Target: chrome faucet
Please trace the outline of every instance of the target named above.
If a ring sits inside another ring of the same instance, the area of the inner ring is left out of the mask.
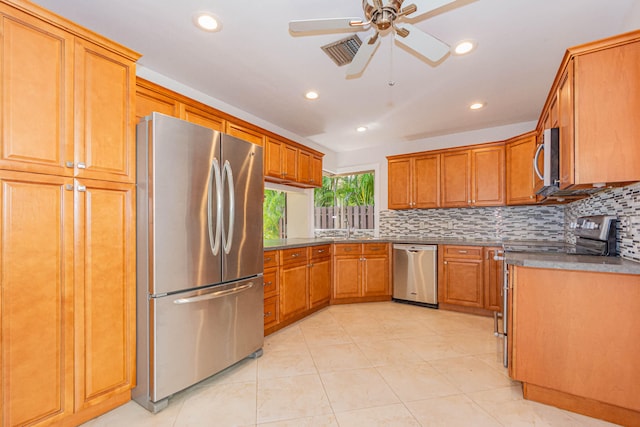
[[[348,218],[346,218],[346,237],[347,239],[351,238],[351,227],[350,229]]]

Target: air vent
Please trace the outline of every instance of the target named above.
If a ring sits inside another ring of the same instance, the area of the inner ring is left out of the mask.
[[[342,66],[351,63],[359,48],[362,42],[357,35],[354,35],[338,41],[321,47],[324,52],[339,66]]]

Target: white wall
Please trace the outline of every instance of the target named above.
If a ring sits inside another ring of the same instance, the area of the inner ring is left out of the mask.
[[[640,29],[640,1],[636,0],[634,3],[630,12],[626,17],[623,26],[622,31],[625,32]]]
[[[424,151],[505,140],[518,135],[534,130],[537,122],[533,121],[509,125],[435,137],[412,142],[396,143],[369,149],[337,153],[337,167],[336,171],[340,173],[372,170],[376,170],[376,215],[380,209],[387,209],[388,190],[387,175],[387,161],[386,156]]]

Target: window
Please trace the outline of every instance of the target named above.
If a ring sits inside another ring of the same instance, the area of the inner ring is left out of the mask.
[[[365,172],[356,174],[323,176],[323,184],[321,188],[316,188],[314,194],[315,217],[314,221],[316,229],[335,229],[339,228],[374,229],[374,172]]]
[[[263,235],[265,239],[279,239],[286,238],[286,217],[287,193],[283,191],[265,189],[265,193],[263,205]]]

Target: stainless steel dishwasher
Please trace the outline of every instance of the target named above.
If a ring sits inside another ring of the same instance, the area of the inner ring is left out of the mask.
[[[393,244],[393,300],[401,302],[406,302],[436,308],[438,307],[437,294],[437,245]]]

